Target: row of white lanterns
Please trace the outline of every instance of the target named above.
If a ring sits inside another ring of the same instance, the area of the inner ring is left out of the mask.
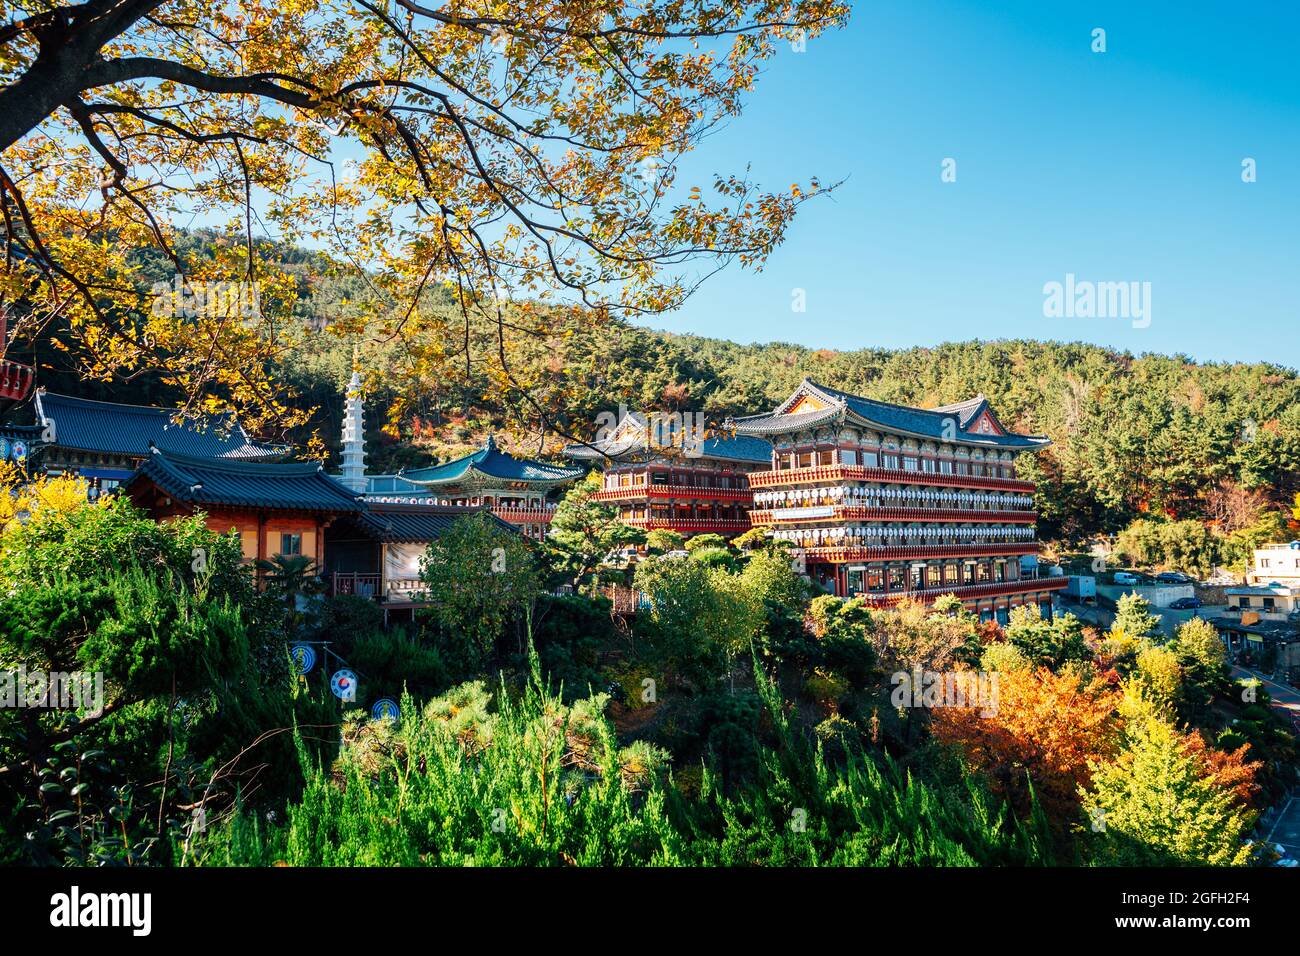
[[[778,528],[773,531],[773,537],[779,540],[796,541],[809,539],[820,540],[841,540],[846,539],[879,541],[883,540],[920,541],[932,542],[941,540],[992,541],[1032,540],[1034,531],[1031,527],[1017,526],[995,526],[957,527],[928,525],[924,526],[894,527],[879,525],[863,526],[791,529]]]
[[[755,505],[769,507],[792,507],[821,504],[845,504],[851,506],[878,506],[882,503],[915,502],[934,507],[966,507],[977,505],[1004,508],[1032,508],[1033,498],[1029,495],[1004,493],[978,493],[906,488],[865,488],[840,485],[826,488],[781,490],[756,492],[754,496]]]

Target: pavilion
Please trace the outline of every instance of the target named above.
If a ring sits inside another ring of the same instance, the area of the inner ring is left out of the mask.
[[[425,499],[459,507],[487,506],[500,519],[518,528],[529,537],[540,539],[544,537],[555,511],[554,494],[583,475],[583,468],[558,466],[531,459],[517,457],[500,449],[490,435],[482,448],[468,455],[437,465],[402,471],[396,474],[367,476],[366,495],[368,502],[414,503]]]

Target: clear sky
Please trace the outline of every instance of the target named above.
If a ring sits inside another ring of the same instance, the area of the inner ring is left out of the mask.
[[[707,183],[712,172],[751,171],[765,187],[847,179],[833,196],[805,205],[782,247],[760,275],[732,268],[711,279],[682,310],[652,322],[657,327],[748,342],[785,341],[836,349],[930,345],[945,341],[1017,337],[1089,341],[1138,352],[1182,353],[1200,360],[1265,360],[1300,366],[1300,2],[1273,0],[1257,3],[880,0],[856,4],[849,27],[810,43],[803,54],[783,48],[762,78],[745,114],[706,142],[677,181]],[[1069,272],[1082,282],[1150,282],[1150,324],[1139,329],[1127,318],[1044,317],[1044,283],[1064,281]],[[792,311],[792,289],[806,290],[806,312]],[[1244,158],[1255,159],[1257,182],[1242,182]],[[956,182],[941,182],[942,162],[956,160]],[[1093,53],[1093,28],[1105,29],[1106,52]]]

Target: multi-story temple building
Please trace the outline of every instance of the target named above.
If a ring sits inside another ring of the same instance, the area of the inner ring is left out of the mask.
[[[738,434],[764,438],[773,443],[768,469],[747,476],[755,495],[751,522],[772,527],[775,538],[789,542],[811,577],[841,596],[862,596],[873,604],[888,606],[908,596],[925,601],[953,592],[984,619],[1005,619],[1009,607],[1035,602],[1050,611],[1052,593],[1066,585],[1063,578],[1038,578],[1035,571],[1021,572],[1020,556],[1037,555],[1033,483],[1016,479],[1017,456],[1047,446],[1048,439],[1006,431],[982,395],[961,403],[927,410],[880,402],[805,381],[774,412],[736,419],[732,424]]]
[[[753,500],[748,474],[769,467],[772,447],[766,440],[745,436],[710,436],[675,423],[661,432],[637,414],[628,414],[604,437],[591,443],[566,446],[565,453],[573,459],[604,466],[603,487],[594,497],[617,507],[623,523],[648,530],[669,529],[688,537],[699,533],[718,533],[730,538],[751,528],[749,513]]]

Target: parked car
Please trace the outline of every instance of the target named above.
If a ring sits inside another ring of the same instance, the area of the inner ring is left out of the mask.
[[[1198,598],[1192,597],[1177,598],[1168,605],[1169,609],[1182,610],[1194,609],[1202,607],[1202,603]]]
[[[1179,584],[1193,583],[1193,579],[1189,576],[1180,572],[1164,572],[1156,575],[1155,579],[1158,583]]]
[[[1134,573],[1121,571],[1114,574],[1114,583],[1121,585],[1138,585],[1142,580],[1140,576]]]

